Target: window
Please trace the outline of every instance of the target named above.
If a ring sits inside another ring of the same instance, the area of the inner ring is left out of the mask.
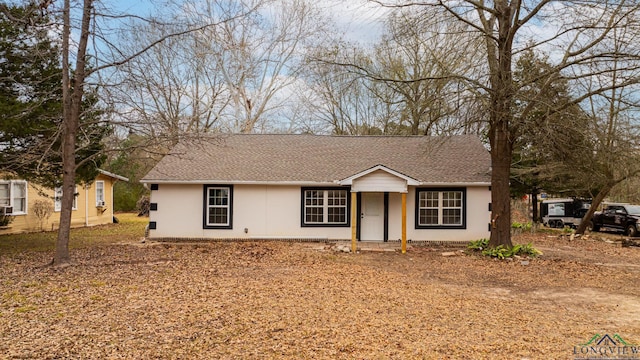
[[[63,190],[62,192],[62,187],[56,187],[54,190],[54,211],[61,211],[61,205]],[[77,203],[78,193],[77,186],[75,186],[72,210],[77,210]]]
[[[302,226],[349,226],[349,220],[348,211],[350,203],[348,193],[348,189],[323,188],[302,188]]]
[[[95,186],[96,184],[96,206],[103,206],[105,205],[104,186],[104,181],[96,181]]]
[[[465,210],[466,200],[465,198],[466,194],[466,189],[418,189],[416,193],[416,228],[466,228]]]
[[[229,185],[225,186],[209,185],[205,185],[204,190],[204,213],[203,228],[209,228],[232,229],[232,209],[233,187]]]
[[[0,206],[13,206],[13,214],[27,214],[27,182],[23,180],[12,180],[10,181],[0,181]]]
[[[2,182],[1,184],[0,182],[0,206],[10,206],[11,201],[9,200],[11,199],[10,192],[11,184],[6,182]]]

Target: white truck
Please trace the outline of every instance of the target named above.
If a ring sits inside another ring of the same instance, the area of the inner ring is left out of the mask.
[[[574,228],[578,226],[591,205],[592,201],[572,198],[564,198],[560,199],[552,199],[544,200],[541,204],[541,215],[543,224],[552,228],[563,228],[567,226]]]

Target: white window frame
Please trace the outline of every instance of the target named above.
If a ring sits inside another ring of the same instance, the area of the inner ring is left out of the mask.
[[[10,204],[0,204],[0,206],[9,206],[13,207],[13,211],[11,215],[23,215],[28,213],[28,185],[27,181],[23,180],[1,180],[0,184],[8,186],[8,194],[9,192],[8,203]],[[24,188],[24,210],[18,210],[16,204],[16,198],[14,195],[14,186],[20,186],[21,184]]]
[[[105,184],[104,180],[99,180],[95,182],[96,206],[102,206],[102,204],[106,204],[105,197]]]
[[[416,201],[416,228],[442,228],[461,229],[466,228],[466,189],[457,188],[447,189],[432,189],[425,188],[417,190]],[[422,218],[421,213],[422,210],[437,210],[437,223],[421,223]],[[444,223],[444,214],[445,210],[459,210],[460,214],[460,219],[458,223]],[[456,193],[460,195],[460,199],[453,199],[453,201],[459,201],[461,205],[457,206],[445,203],[444,194],[447,193]],[[437,194],[437,206],[430,206],[425,198],[427,194]],[[423,207],[423,201],[425,202]]]
[[[229,185],[205,185],[204,190],[204,212],[203,227],[206,229],[232,229],[233,197],[233,186]],[[226,204],[210,204],[210,190],[226,190]],[[211,211],[213,209],[226,209],[226,223],[213,223],[209,222]]]
[[[63,193],[61,185],[60,187],[56,187],[54,190],[54,212],[60,212],[61,210],[61,205],[62,197]],[[79,195],[77,185],[74,188],[74,196],[73,201],[72,210],[77,210],[78,196]]]
[[[301,224],[308,227],[319,226],[329,226],[336,227],[349,226],[350,218],[349,214],[350,204],[350,198],[349,189],[341,188],[302,188],[302,219]],[[339,208],[344,209],[344,221],[336,222],[329,222],[329,208],[337,209]],[[322,221],[307,221],[308,210],[313,208],[318,209],[322,209]],[[322,197],[318,197],[320,204],[307,204],[308,194],[312,192],[320,193]],[[340,194],[344,193],[344,196],[334,197],[330,198],[328,193],[333,191],[339,192]],[[335,200],[344,201],[344,204],[337,204],[336,206]],[[332,204],[330,204],[330,200],[334,200]]]

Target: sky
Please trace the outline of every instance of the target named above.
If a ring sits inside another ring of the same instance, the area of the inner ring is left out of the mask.
[[[341,30],[346,40],[354,42],[359,42],[370,43],[376,41],[380,36],[382,29],[382,22],[381,22],[388,10],[372,3],[366,0],[316,0],[312,2],[321,8],[336,24],[337,28]],[[113,0],[104,2],[105,6],[112,7],[123,13],[128,13],[143,16],[147,16],[152,13],[158,5],[159,1],[146,0]]]
[[[345,37],[348,40],[368,43],[376,40],[380,37],[382,30],[382,22],[387,12],[387,10],[366,1],[350,0],[352,1],[327,0],[323,1],[327,13],[331,15],[339,28],[343,29]]]

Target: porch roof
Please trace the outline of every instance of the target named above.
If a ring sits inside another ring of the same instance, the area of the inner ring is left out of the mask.
[[[373,167],[360,172],[349,177],[341,180],[337,182],[341,185],[352,185],[354,180],[361,178],[367,175],[379,170],[392,175],[396,177],[406,181],[407,185],[414,186],[420,185],[419,181],[396,171],[388,168],[383,165],[377,165]]]

